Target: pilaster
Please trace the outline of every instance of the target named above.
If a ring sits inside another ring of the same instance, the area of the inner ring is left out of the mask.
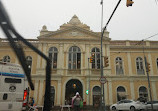
[[[37,55],[37,69],[39,69],[41,64],[41,56],[39,55]],[[38,50],[39,49],[41,52],[42,50],[42,44],[39,44]]]
[[[135,100],[135,94],[134,85],[134,81],[132,80],[130,80],[130,89],[131,93],[130,91],[131,95],[131,99],[134,100]]]
[[[43,105],[43,100],[42,102],[43,94],[43,88],[44,80],[40,80],[39,95],[38,105],[39,103],[39,105]]]
[[[104,101],[105,99],[105,105],[109,104],[108,99],[108,92],[107,83],[105,83],[104,86],[105,86],[104,91],[105,96]]]
[[[150,75],[153,75],[153,69],[152,62],[151,53],[148,53],[148,58],[150,65]]]
[[[38,84],[39,80],[35,80],[35,84],[34,93],[34,99],[36,104],[37,104],[37,100],[38,92]]]
[[[151,87],[152,91],[152,94],[153,100],[157,100],[158,99],[157,96],[158,96],[156,90],[156,85],[155,81],[152,81],[151,83],[152,89]]]
[[[110,80],[108,81],[109,89],[109,103],[110,105],[113,104],[112,89],[112,81]]]
[[[57,105],[61,105],[61,80],[58,80],[57,95]]]
[[[43,52],[45,55],[49,55],[46,53],[46,48],[47,44],[43,44]],[[46,61],[43,57],[42,62],[42,68],[45,68],[46,66]]]
[[[129,75],[132,75],[132,69],[131,60],[131,56],[129,52],[127,54],[128,61],[128,65]]]

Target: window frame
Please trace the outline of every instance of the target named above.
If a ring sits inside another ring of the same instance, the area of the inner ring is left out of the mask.
[[[121,57],[116,57],[115,62],[115,64],[116,68],[115,66],[116,70],[116,75],[123,75],[124,74],[123,61]]]
[[[81,51],[79,47],[77,46],[73,46],[69,48],[68,55],[68,69],[70,70],[74,70],[81,69]]]
[[[53,69],[57,69],[57,65],[58,57],[58,49],[55,47],[50,47],[48,51],[48,57],[50,58],[51,62],[51,66]]]
[[[101,67],[101,56],[100,49],[96,47],[95,47],[93,48],[92,48],[91,52],[91,56],[95,58],[94,59],[91,66],[92,69],[100,69]]]
[[[144,75],[145,74],[144,71],[144,63],[142,57],[137,57],[136,60],[136,68],[137,74]]]

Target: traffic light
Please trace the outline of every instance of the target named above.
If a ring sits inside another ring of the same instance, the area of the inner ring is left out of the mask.
[[[109,63],[108,56],[105,56],[104,59],[104,67],[108,67],[109,65]]]
[[[86,90],[86,94],[88,95],[89,91],[90,90]]]
[[[91,55],[90,59],[90,63],[93,63],[93,59],[94,59]]]
[[[133,3],[135,3],[131,0],[127,0],[126,4],[127,8],[128,6],[132,6]]]
[[[150,72],[150,63],[147,62],[147,71]]]

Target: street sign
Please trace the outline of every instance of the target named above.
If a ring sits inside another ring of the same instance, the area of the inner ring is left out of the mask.
[[[107,82],[106,77],[101,77],[100,79],[100,83],[103,84],[105,84]]]

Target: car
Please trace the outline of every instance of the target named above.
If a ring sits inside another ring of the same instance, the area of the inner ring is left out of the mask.
[[[126,99],[124,100],[118,101],[118,102],[110,106],[110,110],[114,111],[125,110],[131,111],[140,110],[146,110],[146,105],[143,103],[139,101],[128,100]]]
[[[158,100],[156,101],[152,101],[153,105],[153,109],[157,111],[158,111]],[[152,109],[151,106],[151,101],[149,101],[145,103],[146,107],[146,109],[147,111],[151,109]]]

